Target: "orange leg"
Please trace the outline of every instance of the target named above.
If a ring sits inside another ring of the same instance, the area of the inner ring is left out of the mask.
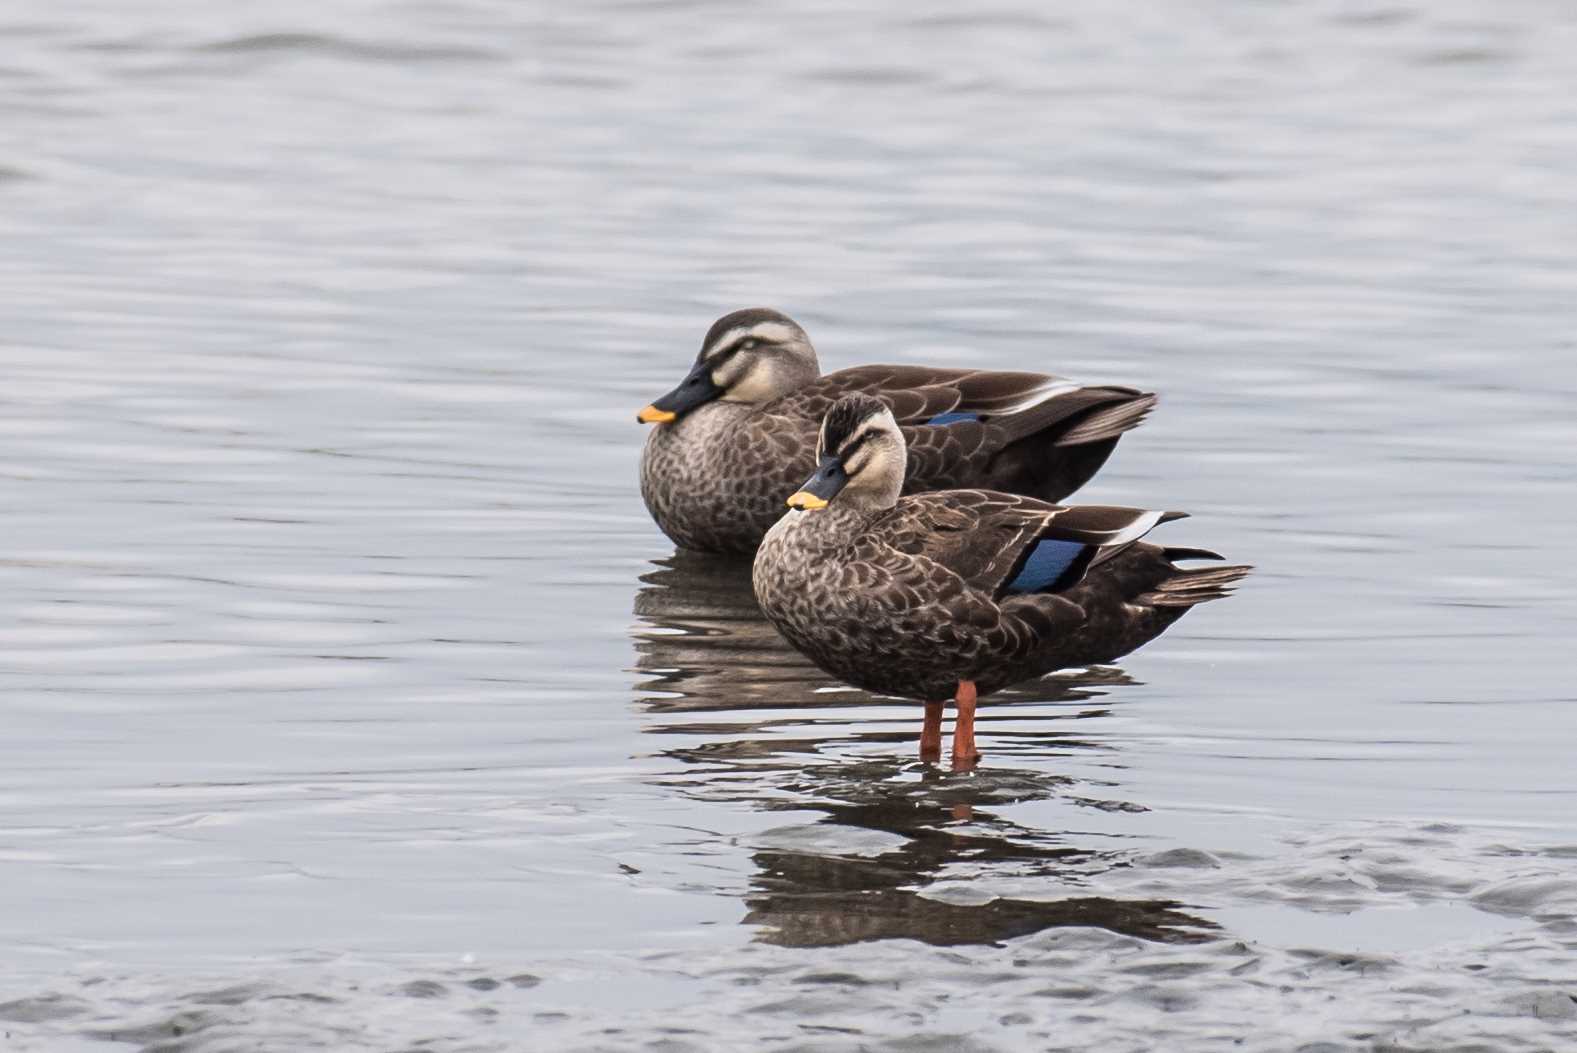
[[[926,702],[925,707],[925,721],[920,738],[919,755],[922,760],[938,760],[941,753],[941,722],[944,705],[942,702]]]
[[[974,733],[974,720],[976,705],[976,688],[972,681],[960,681],[955,699],[956,715],[952,754],[954,770],[970,770],[981,755],[976,747]]]

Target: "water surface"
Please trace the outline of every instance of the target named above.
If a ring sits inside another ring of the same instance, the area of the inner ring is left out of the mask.
[[[0,20],[0,657],[0,1013],[7,1050],[226,1049],[1557,1050],[1577,1044],[1577,697],[1573,688],[1577,225],[1577,16],[1558,3],[1201,3],[1143,11],[1088,4],[876,5],[282,3],[252,8],[167,1],[10,6]],[[674,552],[640,507],[634,410],[677,380],[714,316],[763,302],[804,322],[829,368],[881,360],[1040,370],[1161,391],[1162,405],[1081,498],[1193,512],[1165,535],[1261,568],[1233,600],[1202,607],[1119,667],[1064,671],[981,710],[982,767],[960,776],[913,760],[919,711],[841,688],[789,653],[756,614],[738,568]]]

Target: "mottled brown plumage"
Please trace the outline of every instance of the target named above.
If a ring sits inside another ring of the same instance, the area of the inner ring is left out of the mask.
[[[854,396],[832,414],[860,419],[852,429],[829,423],[823,438],[844,439],[818,451],[821,466],[802,491],[828,503],[788,513],[767,533],[752,568],[756,596],[765,614],[793,645],[826,671],[865,690],[934,702],[951,698],[962,682],[973,682],[981,695],[1062,667],[1113,661],[1158,635],[1195,603],[1222,597],[1250,568],[1238,566],[1183,570],[1174,559],[1221,557],[1197,550],[1168,549],[1138,540],[1152,528],[1181,514],[1099,506],[1063,507],[1016,495],[975,489],[897,496],[904,461],[902,432],[877,401]],[[1055,578],[1035,586],[1026,566],[1042,542],[1066,542]]]
[[[1123,432],[1139,424],[1155,403],[1156,396],[1126,387],[1088,387],[1045,374],[891,365],[863,366],[821,376],[815,353],[801,327],[777,312],[760,307],[723,316],[708,333],[692,372],[680,386],[642,413],[642,419],[657,422],[642,453],[642,496],[661,529],[680,546],[705,551],[751,553],[782,512],[784,499],[812,469],[817,430],[826,412],[842,397],[855,392],[874,396],[889,408],[907,440],[906,493],[979,486],[1055,501],[1081,487],[1105,462]]]

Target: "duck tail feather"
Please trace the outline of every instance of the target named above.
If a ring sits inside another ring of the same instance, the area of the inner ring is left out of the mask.
[[[1059,447],[1084,445],[1114,439],[1141,424],[1158,402],[1158,395],[1146,393],[1127,400],[1096,409],[1057,438],[1055,445]]]
[[[1175,562],[1181,560],[1204,560],[1221,561],[1226,558],[1215,551],[1200,548],[1180,547],[1164,547],[1163,556],[1170,562]]]
[[[1186,607],[1226,597],[1231,594],[1234,586],[1250,573],[1253,568],[1247,564],[1180,571],[1159,584],[1155,588],[1139,597],[1138,602],[1158,607]]]

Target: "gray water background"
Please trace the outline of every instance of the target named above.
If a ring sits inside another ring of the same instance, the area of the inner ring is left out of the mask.
[[[1577,12],[1558,2],[904,4],[9,2],[0,11],[0,1049],[1561,1050],[1577,1044],[1577,695],[1572,687],[1577,459]],[[1161,391],[1162,406],[1080,498],[1193,512],[1165,534],[1259,566],[1236,598],[1202,607],[1118,668],[1065,672],[982,710],[980,771],[956,776],[913,760],[918,710],[839,689],[778,644],[736,571],[675,556],[638,501],[635,409],[678,379],[714,316],[763,302],[805,324],[829,368],[890,360],[1040,370]]]

